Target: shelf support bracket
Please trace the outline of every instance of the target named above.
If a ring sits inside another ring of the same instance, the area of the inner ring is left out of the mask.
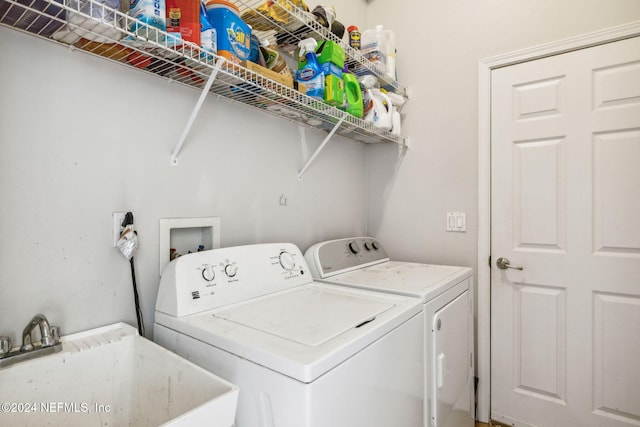
[[[344,121],[347,115],[343,115],[335,125],[333,128],[325,138],[324,140],[312,155],[307,161],[298,174],[298,179],[301,180],[303,175],[308,168],[322,150],[330,140],[341,125]]]
[[[221,67],[224,60],[224,57],[219,57],[217,60],[211,73],[190,116],[186,125],[174,150],[171,155],[171,160],[170,162],[172,166],[176,166],[178,162],[177,158],[183,146],[187,136],[200,111],[202,105]]]

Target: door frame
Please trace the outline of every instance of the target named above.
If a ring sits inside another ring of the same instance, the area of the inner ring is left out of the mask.
[[[490,369],[491,345],[490,337],[491,289],[489,258],[491,247],[491,82],[491,73],[494,69],[608,43],[640,35],[640,21],[635,21],[630,23],[591,33],[479,60],[478,71],[478,216],[477,326],[477,375],[479,379],[477,391],[477,419],[482,422],[489,423],[491,406],[490,397],[491,373]]]

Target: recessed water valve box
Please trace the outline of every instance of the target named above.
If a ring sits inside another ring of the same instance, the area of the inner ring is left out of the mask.
[[[200,249],[205,250],[215,249],[220,247],[220,217],[202,217],[200,218],[172,218],[160,219],[159,254],[159,273],[161,276],[165,267],[171,260],[171,249],[175,249],[176,253],[182,255],[191,252],[195,252]]]

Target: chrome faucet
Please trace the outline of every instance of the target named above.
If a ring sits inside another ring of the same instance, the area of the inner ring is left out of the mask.
[[[49,347],[55,344],[56,340],[51,330],[48,320],[44,314],[36,314],[23,331],[22,344],[20,351],[24,352],[31,351],[35,348],[32,343],[32,338],[31,334],[37,325],[39,327],[41,336],[41,348]]]
[[[58,352],[63,348],[60,339],[59,327],[50,325],[46,317],[42,314],[38,314],[32,318],[23,331],[22,346],[12,351],[11,341],[10,337],[0,337],[0,368],[25,360],[33,359],[42,355],[50,354]],[[41,342],[32,343],[32,332],[37,327],[40,329]]]

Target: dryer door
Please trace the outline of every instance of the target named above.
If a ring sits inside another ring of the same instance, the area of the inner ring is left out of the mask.
[[[436,312],[433,321],[432,329],[435,335],[434,340],[434,366],[435,376],[433,386],[432,412],[434,419],[433,425],[437,427],[473,425],[471,393],[471,369],[472,363],[470,359],[472,353],[470,336],[471,330],[470,292],[466,291]]]

